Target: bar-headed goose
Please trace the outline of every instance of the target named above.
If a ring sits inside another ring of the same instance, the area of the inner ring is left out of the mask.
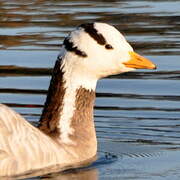
[[[62,169],[66,169],[70,167],[75,167],[84,163],[95,157],[97,150],[97,144],[96,135],[93,118],[93,108],[95,97],[95,92],[97,80],[107,76],[143,68],[148,69],[155,69],[156,66],[150,61],[134,52],[132,48],[119,31],[112,26],[104,23],[90,23],[80,25],[77,29],[71,32],[69,36],[65,38],[62,48],[55,65],[50,84],[47,97],[38,128],[33,126],[20,115],[5,105],[0,104],[0,176],[12,176],[27,173],[33,170],[37,170],[57,165]]]

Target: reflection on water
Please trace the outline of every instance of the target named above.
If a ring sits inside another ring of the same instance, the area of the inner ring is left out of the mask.
[[[70,179],[74,178],[83,179],[99,179],[122,178],[137,179],[153,177],[158,180],[161,176],[173,178],[178,177],[180,164],[177,160],[177,155],[179,154],[180,122],[180,61],[179,57],[180,53],[180,1],[170,1],[166,0],[148,1],[111,0],[105,1],[98,0],[95,2],[90,0],[82,1],[68,0],[64,1],[56,0],[36,0],[32,1],[22,0],[16,0],[12,1],[0,0],[0,102],[7,104],[19,112],[31,122],[36,125],[41,113],[47,91],[48,86],[53,65],[55,61],[64,38],[74,27],[85,22],[100,21],[109,23],[114,25],[124,34],[128,40],[138,52],[145,55],[157,64],[159,70],[153,71],[138,71],[110,77],[99,82],[97,89],[97,97],[95,111],[95,117],[97,134],[99,143],[99,151],[106,152],[111,152],[117,155],[119,159],[114,163],[94,169],[79,171],[74,173],[48,175],[47,177],[36,177],[34,178]]]
[[[25,175],[17,177],[13,177],[13,178],[17,179],[15,178],[22,179],[29,179],[27,180],[32,179],[32,180],[35,179],[47,179],[68,180],[76,179],[81,180],[98,180],[98,173],[97,169],[88,169],[84,170],[77,170],[59,173],[50,173],[45,175],[39,176],[38,175],[39,172],[35,173],[30,173],[29,175]],[[40,172],[45,174],[45,172],[47,173],[46,171],[42,171],[44,172]],[[35,178],[31,178],[32,176],[36,176]]]
[[[74,179],[83,180],[98,180],[98,173],[96,169],[90,169],[92,170],[83,171],[73,172],[75,173],[71,172],[73,173],[70,172],[62,174],[58,173],[56,174],[52,174],[45,176],[41,177],[41,179],[51,179],[49,178],[53,179],[70,180]]]

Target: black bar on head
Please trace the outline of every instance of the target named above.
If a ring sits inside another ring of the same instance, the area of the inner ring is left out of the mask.
[[[75,46],[74,46],[73,42],[70,41],[69,38],[65,38],[64,42],[63,43],[65,47],[66,50],[69,51],[73,52],[77,55],[83,57],[87,57],[87,54],[84,52],[80,50]]]
[[[106,43],[106,41],[104,37],[101,33],[97,33],[99,32],[94,28],[94,23],[87,23],[85,24],[81,24],[79,27],[83,28],[85,31],[86,32],[99,44],[101,45],[105,45]]]

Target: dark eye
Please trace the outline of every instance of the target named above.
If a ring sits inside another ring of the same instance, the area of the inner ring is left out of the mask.
[[[106,44],[105,47],[107,49],[113,49],[113,48],[110,44]]]

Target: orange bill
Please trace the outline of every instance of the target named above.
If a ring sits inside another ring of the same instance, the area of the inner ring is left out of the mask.
[[[138,69],[156,69],[156,65],[151,62],[151,61],[147,59],[132,51],[133,52],[129,52],[130,56],[131,57],[129,61],[123,63],[126,67]]]

